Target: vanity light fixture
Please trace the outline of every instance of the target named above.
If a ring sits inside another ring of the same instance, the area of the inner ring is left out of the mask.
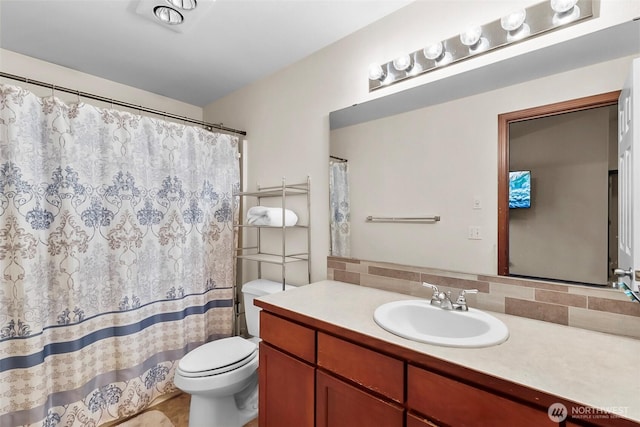
[[[427,44],[423,49],[404,55],[384,64],[374,65],[369,68],[369,87],[370,91],[414,77],[447,65],[528,39],[593,17],[593,0],[544,0],[546,1],[513,12],[487,24],[473,27],[453,37]]]

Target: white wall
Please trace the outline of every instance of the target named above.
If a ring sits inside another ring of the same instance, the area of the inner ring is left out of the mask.
[[[203,114],[202,108],[129,86],[118,83],[51,63],[23,55],[4,49],[0,49],[0,71],[72,89],[151,108],[156,110],[187,117],[202,120]],[[52,93],[51,89],[45,88],[8,79],[0,79],[0,82],[13,85],[24,87],[41,96],[48,96]],[[56,91],[55,96],[67,101],[77,101],[77,95]],[[92,100],[80,99],[84,102],[106,108],[110,105]],[[132,112],[137,113],[134,109]]]
[[[417,50],[431,41],[450,37],[472,24],[482,24],[510,12],[519,5],[531,5],[538,1],[418,1],[289,67],[205,107],[205,119],[216,120],[248,132],[248,185],[278,183],[282,176],[295,180],[311,175],[313,182],[312,253],[313,281],[326,277],[326,258],[329,248],[328,215],[328,171],[329,137],[328,115],[331,111],[462,72],[623,22],[640,15],[640,2],[633,0],[603,0],[596,12],[598,17],[590,21],[521,43],[370,93],[366,76],[369,64],[386,62],[401,53]],[[496,224],[496,113],[617,89],[623,84],[617,78],[625,73],[626,62],[621,62],[618,69],[604,71],[604,80],[585,87],[562,75],[555,78],[553,88],[537,82],[537,91],[521,98],[522,93],[495,105],[493,99],[477,98],[471,100],[468,106],[478,113],[469,127],[456,126],[445,130],[463,144],[481,143],[487,150],[474,146],[464,155],[476,162],[475,171],[480,171],[478,189],[487,209],[483,211],[482,223],[489,238],[482,241],[471,257],[464,257],[461,262],[469,269],[494,273],[493,246]],[[426,243],[449,258],[462,246],[449,240],[452,236],[434,243]],[[452,163],[446,152],[432,154]],[[464,218],[465,228],[470,219]]]

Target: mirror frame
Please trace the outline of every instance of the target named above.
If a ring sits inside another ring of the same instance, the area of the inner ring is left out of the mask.
[[[515,111],[498,115],[498,271],[498,276],[509,276],[509,199],[508,195],[509,189],[509,125],[516,122],[602,107],[618,104],[618,100],[621,90],[601,94]]]

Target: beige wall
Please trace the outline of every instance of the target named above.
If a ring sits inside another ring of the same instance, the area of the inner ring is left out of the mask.
[[[532,174],[532,203],[529,209],[511,209],[509,215],[509,270],[510,274],[604,285],[608,279],[608,182],[610,109],[615,107],[600,108],[515,123],[510,126],[509,137],[510,170],[530,170]]]
[[[0,71],[80,91],[94,94],[142,106],[169,113],[201,120],[203,116],[203,109],[199,107],[149,92],[54,64],[23,55],[4,49],[0,49]],[[52,93],[51,89],[23,83],[13,80],[0,78],[0,82],[24,87],[41,96],[48,96]],[[77,96],[56,91],[56,96],[69,102],[78,100]],[[91,100],[82,99],[82,101],[96,105],[103,108],[109,107],[109,104]]]
[[[521,43],[370,93],[366,76],[368,64],[386,62],[401,53],[421,49],[428,41],[447,38],[473,24],[488,22],[511,11],[518,5],[531,5],[538,1],[418,1],[289,67],[205,107],[204,118],[248,131],[247,169],[248,185],[278,183],[281,177],[299,181],[310,174],[312,181],[312,249],[313,281],[326,278],[326,256],[329,250],[328,199],[329,112],[476,68],[623,22],[640,15],[640,2],[629,0],[598,2],[596,19]],[[496,113],[564,100],[620,88],[628,61],[618,61],[615,67],[603,66],[573,74],[564,74],[540,81],[515,92],[497,92],[493,97],[479,96],[434,108],[435,115],[443,121],[437,131],[429,131],[430,144],[440,140],[441,145],[428,153],[428,161],[441,165],[464,164],[473,166],[463,175],[475,182],[468,194],[455,197],[449,196],[429,199],[435,203],[447,203],[447,233],[441,238],[420,242],[432,253],[447,263],[447,268],[489,273],[495,272],[496,198]],[[466,239],[467,226],[472,223],[483,226],[485,240],[472,242]],[[480,214],[469,209],[470,194],[481,196],[485,207]],[[451,169],[438,166],[433,172],[441,182]],[[454,119],[463,104],[465,109],[461,126]],[[417,265],[426,265],[422,257]],[[459,148],[452,157],[453,146]],[[440,208],[432,204],[430,210]],[[412,170],[407,168],[397,174]]]

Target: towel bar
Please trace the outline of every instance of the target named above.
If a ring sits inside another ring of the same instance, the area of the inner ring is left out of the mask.
[[[438,215],[432,215],[434,216],[418,217],[381,217],[367,216],[366,222],[383,222],[406,223],[434,223],[440,221],[441,217]]]

